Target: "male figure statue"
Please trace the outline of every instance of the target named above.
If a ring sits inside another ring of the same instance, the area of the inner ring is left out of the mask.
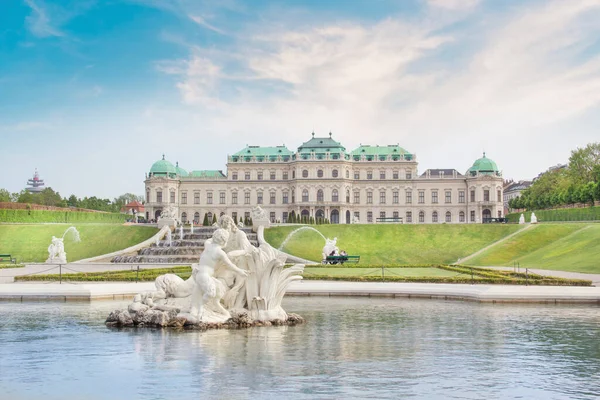
[[[207,305],[213,312],[228,317],[230,313],[221,305],[220,301],[227,289],[225,285],[219,280],[214,277],[215,270],[218,266],[222,265],[244,277],[248,276],[249,272],[239,268],[233,264],[223,249],[229,238],[229,232],[224,229],[217,229],[214,233],[212,237],[205,242],[204,250],[200,257],[199,264],[195,272],[195,280],[196,284],[192,296],[192,303],[189,313],[201,319],[205,311],[203,306]]]

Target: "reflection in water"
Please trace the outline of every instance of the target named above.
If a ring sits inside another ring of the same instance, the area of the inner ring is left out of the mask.
[[[144,329],[109,330],[102,322],[110,310],[126,306],[116,302],[96,302],[91,304],[23,303],[0,303],[0,398],[20,399],[189,398],[268,398],[288,395],[297,398],[333,398],[348,397],[399,398],[486,398],[595,398],[600,389],[597,378],[600,373],[600,348],[598,344],[600,313],[596,306],[501,305],[401,299],[319,298],[286,298],[285,308],[305,316],[307,324],[291,327],[261,327],[244,330],[216,330],[204,332]]]

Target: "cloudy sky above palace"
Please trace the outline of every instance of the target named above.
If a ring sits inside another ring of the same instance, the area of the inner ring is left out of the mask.
[[[550,166],[568,161],[570,150],[600,139],[600,0],[404,0],[289,0],[285,2],[227,0],[213,1],[191,0],[8,0],[0,4],[0,132],[3,170],[0,187],[20,191],[37,166],[45,182],[65,195],[114,197],[125,192],[143,193],[144,174],[164,152],[167,159],[188,170],[225,169],[226,157],[249,145],[272,146],[284,144],[293,151],[313,132],[322,137],[330,133],[350,151],[361,144],[398,144],[418,156],[420,172],[428,168],[455,168],[464,173],[485,150],[509,179],[530,179]]]

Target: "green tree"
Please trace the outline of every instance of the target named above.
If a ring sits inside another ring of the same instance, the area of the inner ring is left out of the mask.
[[[79,203],[80,201],[73,193],[67,200],[67,205],[70,207],[79,207]]]
[[[209,226],[208,213],[205,213],[202,226]]]
[[[586,183],[594,180],[594,167],[600,165],[600,142],[588,144],[586,147],[573,150],[569,159],[569,173],[573,182],[578,183]]]
[[[11,202],[12,200],[10,192],[7,190],[2,188],[1,190],[0,188],[0,202]]]
[[[212,220],[211,225],[213,225],[218,222],[217,221],[216,213],[214,213],[213,216]]]

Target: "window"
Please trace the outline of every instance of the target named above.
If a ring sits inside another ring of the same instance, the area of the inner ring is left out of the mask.
[[[245,172],[245,180],[250,180],[250,172]]]
[[[274,172],[270,172],[270,180],[275,180],[276,178],[276,173]]]
[[[350,193],[348,190],[346,193],[346,203],[350,203]]]
[[[406,222],[408,223],[412,223],[412,213],[411,211],[407,211],[406,214]]]
[[[237,212],[232,212],[232,219],[233,219],[236,224],[237,222]]]
[[[157,191],[156,194],[156,199],[157,203],[162,203],[162,191]]]
[[[276,204],[276,192],[270,192],[270,204]]]
[[[357,222],[361,221],[360,220],[360,212],[356,211],[354,213],[354,220]]]
[[[207,217],[209,224],[212,223],[213,215],[211,212],[209,212],[205,215],[207,215]]]
[[[263,172],[261,171],[260,170],[257,174],[257,180],[263,180]]]
[[[373,178],[373,174],[372,171],[367,171],[367,179],[370,180]]]
[[[350,173],[350,171],[348,170],[346,170],[346,178],[349,179]]]
[[[380,214],[380,218],[386,218],[386,213],[385,211],[381,211]]]
[[[283,196],[282,201],[283,199],[283,204],[288,204],[289,193],[287,192],[283,192]]]
[[[490,200],[490,191],[488,190],[484,190],[484,201],[485,201],[489,202]]]
[[[393,204],[399,204],[399,192],[397,191],[393,191]]]
[[[445,203],[451,203],[451,191],[445,191]]]
[[[471,211],[470,214],[470,220],[471,222],[475,222],[475,211]]]
[[[208,192],[207,195],[207,204],[212,204],[213,202],[213,194],[212,192]]]
[[[424,196],[425,192],[423,191],[419,191],[419,198],[418,202],[419,204],[423,204],[425,203],[424,198]]]
[[[309,201],[309,197],[308,190],[304,189],[306,190],[303,190],[302,195],[302,200],[303,202],[307,202]]]
[[[294,203],[295,203],[295,189],[292,189],[291,196],[291,202]]]
[[[182,204],[187,204],[187,192],[182,192],[181,196],[181,200]]]
[[[182,223],[186,223],[187,221],[187,213],[183,212],[181,215],[181,219]]]
[[[195,212],[194,216],[193,223],[196,225],[200,223],[200,214],[197,212]]]
[[[200,193],[198,192],[194,192],[194,204],[200,204]]]
[[[359,171],[355,171],[354,174],[354,179],[356,180],[360,179],[360,173]]]
[[[380,193],[380,204],[385,204],[386,202],[386,192],[383,190],[381,190]]]
[[[285,171],[284,170],[282,179],[284,180],[288,180],[288,173],[289,172]]]
[[[332,194],[332,202],[338,202],[339,200],[338,191],[337,189],[333,189]]]
[[[459,222],[464,223],[465,221],[465,215],[464,211],[461,211],[459,214]]]
[[[245,220],[244,224],[245,223],[250,219],[250,212],[245,212],[244,215],[244,222]]]
[[[459,203],[463,204],[464,202],[465,204],[465,192],[463,191],[459,191]]]
[[[237,172],[233,173],[232,174],[232,180],[238,180],[238,176]]]
[[[449,223],[453,221],[452,220],[451,212],[447,211],[449,212],[446,212],[445,217],[445,222]]]
[[[372,223],[373,221],[373,213],[370,211],[368,211],[367,214],[367,221],[368,223]]]
[[[246,204],[250,204],[250,191],[249,193],[248,191],[244,193],[244,198],[245,196],[244,203]]]
[[[292,177],[294,180],[295,176],[295,170],[293,170],[292,173]]]
[[[497,213],[498,214],[498,218],[501,218],[502,217],[502,213],[499,209]]]
[[[420,211],[419,214],[419,221],[420,223],[424,223],[425,221],[425,215],[423,211]]]
[[[380,171],[380,179],[382,180],[386,179],[386,172],[384,171]]]
[[[303,170],[302,172],[302,176],[303,178],[307,178],[308,176],[308,170]]]
[[[232,204],[237,204],[238,202],[238,193],[236,192],[232,192]]]
[[[354,196],[353,195],[354,199],[354,204],[359,204],[360,202],[360,192],[358,191],[353,192]]]
[[[338,171],[339,170],[335,169],[332,172],[332,176],[333,178],[337,178],[338,176]]]
[[[406,204],[412,204],[412,191],[407,191],[406,194]]]
[[[276,215],[276,213],[274,212],[270,212],[270,221],[271,223],[275,223]]]
[[[394,211],[393,214],[393,218],[398,219],[399,217],[399,213],[398,211]]]
[[[438,192],[436,191],[432,191],[432,202],[433,204],[437,204],[438,202]]]
[[[432,214],[432,221],[433,223],[437,223],[438,221],[438,215],[437,211],[434,211]]]
[[[150,191],[148,188],[146,191],[146,202],[149,203],[150,201]]]
[[[502,200],[502,195],[500,190],[498,190],[497,193],[497,202],[501,202]]]
[[[257,204],[263,204],[263,193],[261,192],[257,192]]]
[[[406,179],[412,179],[412,175],[411,171],[406,171]]]
[[[317,176],[318,178],[322,178],[323,176],[323,170],[319,169],[317,172]]]
[[[324,199],[323,190],[319,189],[317,192],[317,201],[321,201],[320,202],[324,201]]]
[[[470,200],[472,203],[475,202],[475,190],[471,190],[470,195]]]
[[[367,204],[372,204],[373,202],[373,193],[371,191],[367,191]]]
[[[282,221],[283,223],[287,223],[288,219],[288,212],[283,212],[282,215]]]
[[[220,192],[219,195],[220,195],[219,198],[220,196],[219,203],[221,204],[225,204],[226,202],[226,193],[224,192]]]

